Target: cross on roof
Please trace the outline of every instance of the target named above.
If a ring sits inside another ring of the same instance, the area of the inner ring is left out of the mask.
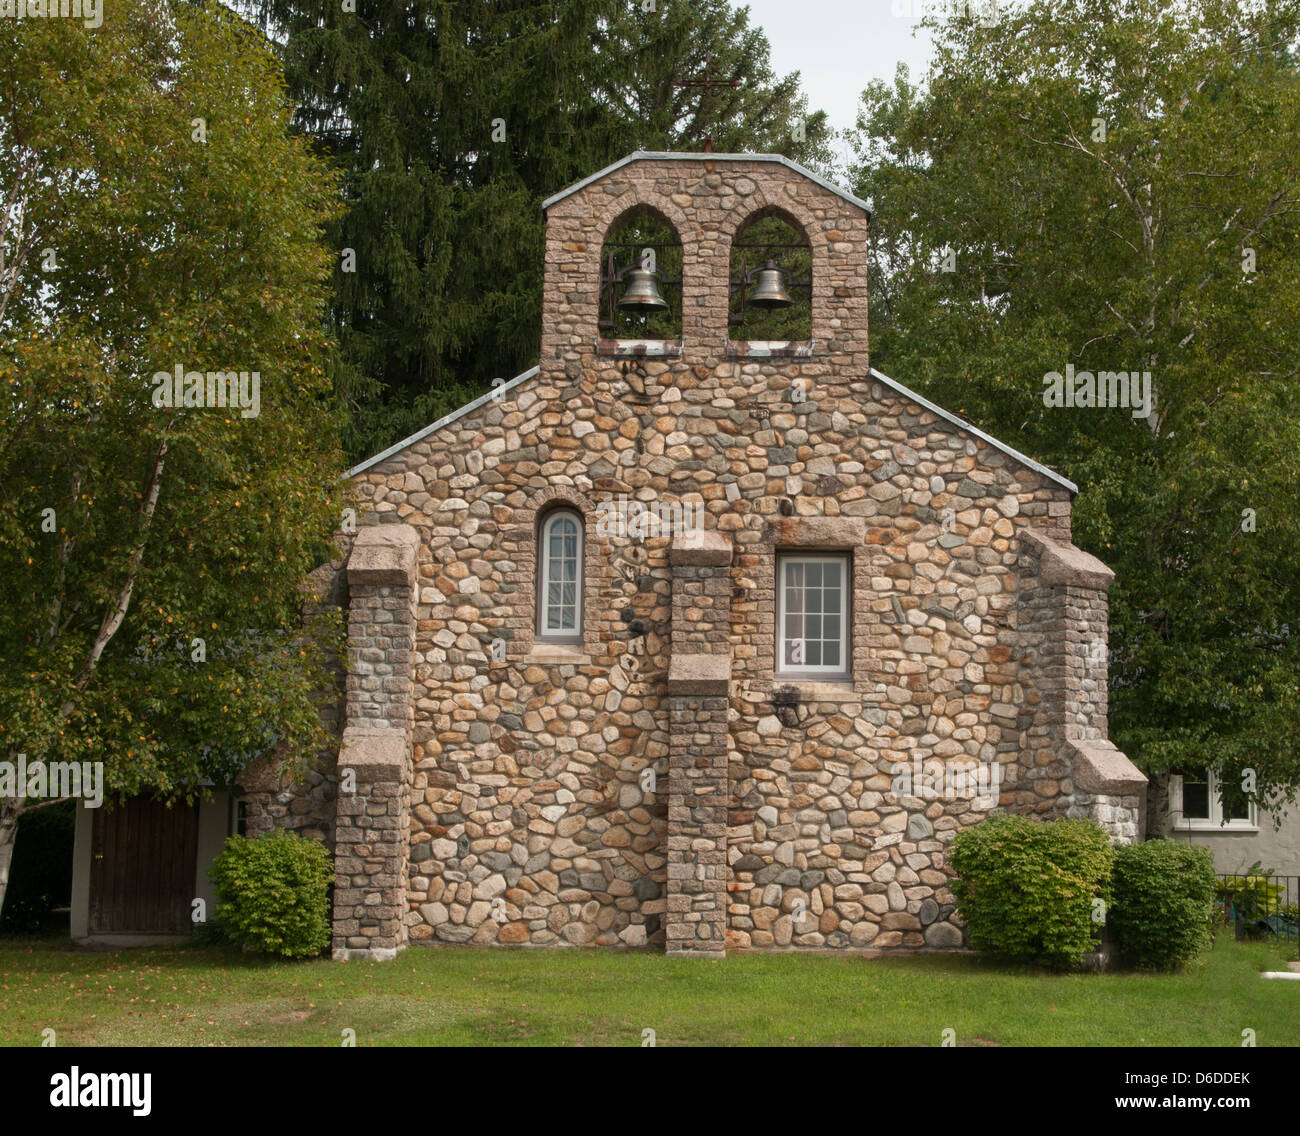
[[[726,87],[736,88],[741,86],[741,79],[720,79],[713,76],[711,72],[713,53],[709,51],[704,58],[704,73],[696,78],[674,81],[675,86],[685,88],[702,88],[704,92],[698,117],[703,117],[704,109],[708,104],[709,98],[713,95],[715,88]],[[713,141],[711,133],[706,133],[704,141],[704,152],[713,152]]]

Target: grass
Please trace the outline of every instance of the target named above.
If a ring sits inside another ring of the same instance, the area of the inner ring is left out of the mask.
[[[1003,966],[972,955],[929,955],[874,958],[801,953],[733,954],[724,960],[671,959],[652,952],[410,947],[395,963],[270,963],[212,946],[91,953],[54,939],[0,940],[0,1044],[35,1046],[45,1028],[54,1028],[59,1046],[340,1045],[344,1029],[352,1029],[358,1045],[641,1045],[642,1030],[654,1029],[658,1045],[939,1045],[943,1029],[954,1029],[958,1045],[1240,1046],[1243,1028],[1255,1029],[1258,1046],[1300,1045],[1300,983],[1262,980],[1260,971],[1286,969],[1281,955],[1263,943],[1239,943],[1224,933],[1200,963],[1182,974],[1055,975]]]

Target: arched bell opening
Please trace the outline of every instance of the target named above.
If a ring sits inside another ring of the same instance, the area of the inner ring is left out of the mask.
[[[599,335],[606,339],[646,341],[680,340],[682,332],[682,244],[669,220],[646,205],[630,211],[611,226],[602,247],[601,261]]]
[[[802,229],[785,214],[773,209],[761,211],[745,222],[733,240],[730,259],[729,339],[733,341],[803,343],[811,340],[812,251]]]

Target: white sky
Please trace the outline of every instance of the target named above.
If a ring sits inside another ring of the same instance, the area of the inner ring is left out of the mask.
[[[763,27],[770,43],[772,68],[779,77],[798,69],[803,89],[808,95],[810,109],[825,109],[836,131],[855,126],[861,92],[873,78],[892,82],[897,62],[907,63],[913,82],[926,73],[931,47],[929,31],[918,27],[922,5],[916,0],[738,0],[750,9],[750,24]]]

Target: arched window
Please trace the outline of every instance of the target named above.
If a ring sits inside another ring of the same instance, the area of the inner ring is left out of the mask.
[[[538,581],[537,640],[582,643],[583,617],[583,592],[584,534],[582,517],[574,509],[564,508],[554,510],[546,514],[540,525],[537,563]]]
[[[614,339],[667,340],[680,338],[682,328],[682,245],[674,228],[662,215],[647,206],[635,208],[610,226],[602,247],[600,312],[598,329],[602,337]]]
[[[745,221],[732,242],[730,270],[729,338],[734,341],[806,341],[811,339],[811,250],[803,232],[784,215],[774,209],[764,209]]]

